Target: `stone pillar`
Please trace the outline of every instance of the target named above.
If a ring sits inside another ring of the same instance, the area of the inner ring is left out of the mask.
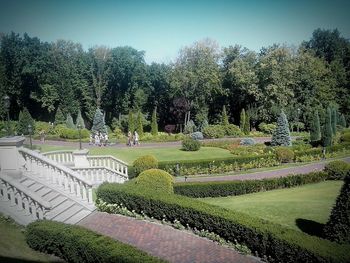
[[[0,167],[1,171],[6,173],[11,176],[16,177],[21,176],[21,172],[24,170],[25,162],[25,161],[21,154],[19,153],[18,148],[22,146],[25,139],[24,137],[20,136],[15,136],[11,137],[4,137],[0,138]]]
[[[82,149],[84,150],[79,150],[73,151],[73,155],[74,165],[75,168],[88,167],[90,166],[87,157],[89,150],[87,149]]]

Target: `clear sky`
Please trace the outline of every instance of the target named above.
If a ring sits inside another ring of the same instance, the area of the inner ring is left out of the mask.
[[[261,47],[270,45],[274,43],[282,43],[297,45],[303,40],[309,40],[315,28],[332,29],[338,28],[344,37],[350,38],[350,1],[331,0],[327,1],[321,0],[291,0],[287,1],[281,0],[232,1],[218,0],[189,0],[185,1],[149,0],[100,1],[76,0],[65,1],[47,0],[0,0],[0,32],[7,33],[13,31],[21,34],[26,32],[31,36],[36,36],[45,41],[54,41],[58,39],[65,39],[81,43],[85,49],[97,45],[105,45],[111,47],[128,45],[140,50],[146,51],[145,59],[148,64],[153,61],[167,63],[175,58],[180,48],[207,37],[214,39],[222,46],[239,44],[253,50],[259,51]]]

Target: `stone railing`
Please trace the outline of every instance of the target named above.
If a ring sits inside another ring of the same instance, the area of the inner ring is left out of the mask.
[[[87,156],[88,162],[89,160],[90,167],[105,167],[110,169],[114,171],[123,177],[128,178],[128,164],[112,156],[108,155],[103,156],[98,155],[100,156]]]
[[[42,154],[45,156],[52,160],[53,160],[58,163],[74,163],[73,155],[73,151],[69,151],[65,150],[66,151],[61,150],[63,151],[55,151],[44,153]]]
[[[43,199],[38,195],[30,191],[23,186],[18,182],[11,177],[0,172],[0,198],[4,201],[10,201],[10,206],[15,207],[19,210],[25,209],[26,215],[30,216],[34,220],[41,219],[45,219],[47,212],[51,210],[51,204]]]
[[[115,172],[115,171],[109,168],[105,167],[99,167],[95,166],[97,167],[85,167],[73,168],[71,169],[77,172],[82,176],[93,183],[95,186],[100,184],[104,182],[117,183],[123,183],[129,179],[125,176]]]
[[[71,193],[71,194],[76,196],[78,200],[86,201],[91,204],[93,203],[92,194],[92,183],[73,170],[62,165],[38,153],[25,148],[19,148],[19,152],[24,158],[26,162],[26,167],[28,171],[33,171],[44,177],[54,185],[65,188],[63,189]]]

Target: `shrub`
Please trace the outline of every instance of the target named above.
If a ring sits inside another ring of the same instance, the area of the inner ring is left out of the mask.
[[[157,115],[156,109],[155,107],[152,114],[151,125],[151,134],[154,136],[156,136],[158,133]]]
[[[69,113],[67,116],[66,122],[66,126],[70,129],[75,129],[76,127],[73,121],[73,119],[71,115]]]
[[[64,126],[59,128],[59,133],[58,133],[60,138],[67,139],[79,139],[79,131],[75,129],[71,129]],[[86,129],[82,129],[81,132],[81,137],[84,138],[89,138],[90,132]]]
[[[116,138],[117,139],[121,139],[125,138],[125,136],[121,129],[117,127],[114,129],[114,134]]]
[[[184,134],[189,134],[193,133],[196,127],[193,121],[191,120],[189,120],[185,126],[184,130]]]
[[[341,141],[344,142],[350,142],[350,132],[345,132],[347,133],[343,133],[341,136]]]
[[[17,131],[19,134],[23,134],[25,135],[29,134],[28,127],[28,125],[31,125],[32,129],[32,132],[35,132],[36,129],[34,120],[33,119],[27,108],[24,108],[19,114],[19,119],[17,125]]]
[[[273,146],[290,146],[292,145],[291,140],[288,121],[286,116],[284,112],[282,111],[279,116],[277,120],[277,126],[275,130],[272,135],[271,144]]]
[[[202,132],[195,132],[190,135],[192,139],[193,138],[195,140],[203,140],[204,137],[203,136]]]
[[[38,121],[36,122],[35,123],[36,129],[36,133],[38,136],[40,132],[43,131],[45,131],[43,132],[47,135],[51,134],[49,135],[55,134],[55,130],[52,124],[51,126],[48,122],[44,122]]]
[[[337,198],[336,203],[331,212],[330,217],[323,230],[324,235],[327,239],[341,243],[346,243],[350,244],[350,184],[350,174],[348,171],[348,175],[344,178],[344,184],[341,189],[339,196]]]
[[[173,186],[174,181],[172,176],[168,173],[165,171],[158,169],[151,169],[141,172],[138,177],[130,181],[128,184],[132,184],[132,187],[141,191],[145,189],[146,189],[157,192],[166,193],[174,193]]]
[[[235,137],[242,136],[243,134],[243,133],[238,126],[237,126],[233,124],[229,124],[222,127],[224,129],[226,137],[227,136],[231,136]]]
[[[254,139],[250,138],[245,138],[240,141],[240,145],[255,145],[256,143],[256,141]]]
[[[151,169],[158,168],[158,160],[152,155],[147,155],[137,158],[133,163],[134,171],[137,177],[140,173],[146,170]]]
[[[58,107],[55,114],[55,119],[54,124],[57,125],[61,124],[65,124],[65,117],[61,109],[59,108],[61,107]]]
[[[196,140],[191,137],[185,137],[182,142],[182,150],[187,151],[197,151],[199,150],[201,146],[200,142]]]
[[[80,124],[81,128],[85,129],[85,123],[83,118],[82,117],[81,110],[79,110],[78,113],[76,121],[76,126],[77,128]]]
[[[219,182],[201,182],[179,183],[174,184],[174,193],[195,198],[234,196],[246,194],[283,188],[288,188],[307,184],[320,182],[326,180],[327,176],[326,172],[313,172],[308,174],[292,175],[284,177],[258,180],[251,180]]]
[[[267,124],[263,122],[258,125],[259,130],[266,134],[272,134],[276,128],[277,127],[276,124],[270,123],[272,124]]]
[[[225,136],[225,130],[223,126],[221,125],[210,125],[203,129],[203,133],[206,138],[221,138]]]
[[[325,148],[326,147],[332,146],[333,133],[332,124],[332,112],[331,108],[327,108],[326,116],[325,119],[325,123],[323,127],[322,138],[322,144]]]
[[[124,262],[163,262],[163,261],[147,254],[131,246],[101,235],[79,226],[71,225],[53,221],[36,221],[27,226],[25,234],[28,245],[33,249],[58,256],[67,262]]]
[[[348,172],[350,171],[350,164],[349,164],[346,162],[341,160],[338,160],[330,162],[325,166],[324,171],[328,174],[328,178],[334,180],[343,180]]]
[[[275,151],[276,155],[276,157],[281,163],[285,163],[293,161],[294,157],[294,153],[290,148],[286,147],[277,147]]]

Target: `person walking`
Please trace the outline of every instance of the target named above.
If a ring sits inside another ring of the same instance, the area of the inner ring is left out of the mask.
[[[109,138],[107,132],[104,137],[104,145],[107,146],[108,144],[108,142]]]
[[[137,145],[135,146],[139,145],[139,136],[137,132],[135,130],[134,135],[134,145]]]
[[[90,133],[89,144],[90,145],[94,144],[93,143],[93,137],[94,137],[92,133]]]
[[[100,139],[98,131],[95,135],[95,145],[98,146],[100,145]]]
[[[131,131],[128,131],[128,140],[127,145],[130,146],[131,146],[132,136]]]

